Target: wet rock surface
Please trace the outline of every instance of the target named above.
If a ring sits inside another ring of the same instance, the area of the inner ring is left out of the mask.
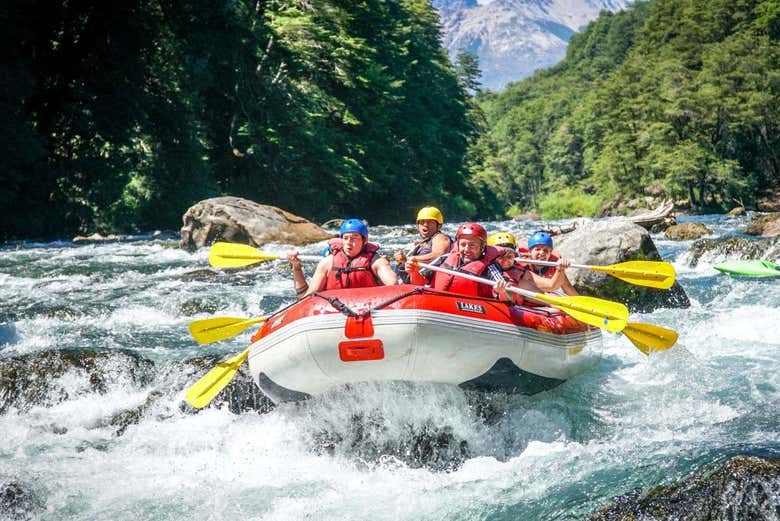
[[[191,251],[211,244],[217,241],[233,242],[258,247],[270,242],[278,242],[296,245],[302,245],[328,239],[334,236],[317,225],[303,218],[273,206],[259,204],[249,200],[237,197],[219,197],[200,201],[188,209],[183,216],[183,225],[180,231],[181,236],[180,247]]]
[[[0,519],[12,521],[17,521],[38,519],[44,506],[42,501],[36,496],[31,487],[17,480],[4,480],[0,477]]]
[[[708,521],[723,520],[750,521],[777,520],[780,516],[780,459],[769,459],[751,456],[736,456],[718,465],[707,467],[685,480],[644,492],[635,492],[618,497],[610,504],[590,516],[590,521],[640,520],[665,520]]]
[[[739,237],[731,237],[724,239],[699,239],[692,244],[689,251],[689,258],[688,262],[691,267],[697,266],[700,260],[706,259],[710,260],[718,258],[741,259],[763,259],[774,260],[780,257],[780,237],[768,239],[754,239]]]
[[[137,354],[122,351],[112,352],[68,351],[49,351],[0,360],[0,415],[12,407],[25,411],[36,405],[52,406],[72,398],[72,394],[91,393],[105,393],[110,384],[120,382],[141,386],[150,382],[153,376],[153,363]],[[62,382],[61,377],[72,370],[81,379],[75,386],[72,382]]]
[[[124,385],[151,389],[142,404],[119,411],[99,421],[94,427],[112,426],[115,435],[121,436],[128,427],[141,421],[145,415],[152,413],[170,414],[167,404],[219,363],[226,356],[218,355],[199,357],[159,367],[149,360],[138,355],[122,352],[102,352],[50,351],[0,360],[0,415],[13,408],[26,412],[36,406],[51,407],[70,399],[89,393],[104,394],[111,385]],[[261,393],[249,375],[248,367],[244,364],[233,379],[212,401],[207,407],[227,407],[232,412],[238,414],[249,411],[265,412],[273,408],[273,403]],[[66,434],[67,428],[53,424],[48,430],[58,434]],[[196,413],[195,409],[182,401],[180,408],[183,412]],[[75,378],[63,379],[71,371]]]
[[[648,231],[636,224],[623,220],[593,222],[580,226],[574,231],[556,238],[555,247],[563,257],[579,264],[607,266],[633,260],[661,261],[661,257]],[[577,290],[583,294],[623,302],[634,312],[648,312],[658,308],[687,308],[690,304],[687,294],[677,282],[668,290],[664,290],[629,284],[609,275],[585,269],[568,269],[567,275]]]

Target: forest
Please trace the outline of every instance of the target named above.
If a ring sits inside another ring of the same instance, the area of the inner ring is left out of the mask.
[[[130,232],[179,228],[182,213],[197,200],[218,195],[235,195],[278,206],[315,221],[358,215],[373,223],[410,222],[417,208],[431,203],[442,208],[448,220],[502,218],[533,209],[548,218],[605,213],[622,201],[651,191],[688,202],[693,212],[718,211],[738,204],[751,205],[759,192],[780,182],[779,48],[780,4],[777,0],[657,0],[637,2],[624,12],[603,14],[571,41],[564,61],[498,93],[480,92],[478,61],[463,52],[452,62],[443,48],[438,16],[427,0],[272,0],[215,2],[166,0],[66,1],[11,0],[0,20],[8,53],[2,63],[0,205],[7,210],[0,224],[0,240],[57,237],[86,232]]]
[[[780,2],[773,0],[656,0],[633,3],[627,10],[614,14],[604,12],[581,33],[572,36],[564,61],[500,92],[482,94],[477,99],[486,119],[484,131],[469,152],[470,181],[489,200],[480,206],[499,209],[494,218],[534,208],[545,218],[606,214],[621,202],[650,193],[686,202],[694,213],[719,212],[742,204],[750,208],[761,191],[780,182],[780,47]]]

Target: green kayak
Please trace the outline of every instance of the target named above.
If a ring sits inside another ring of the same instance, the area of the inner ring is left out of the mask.
[[[770,261],[764,260],[731,260],[712,266],[716,269],[724,273],[739,277],[780,277],[780,266]]]

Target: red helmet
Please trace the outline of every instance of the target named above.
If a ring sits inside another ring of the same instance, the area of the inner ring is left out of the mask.
[[[476,223],[470,223],[469,222],[461,224],[456,233],[456,240],[459,240],[464,237],[469,238],[476,238],[480,239],[483,243],[487,241],[487,233],[485,229],[480,225]]]

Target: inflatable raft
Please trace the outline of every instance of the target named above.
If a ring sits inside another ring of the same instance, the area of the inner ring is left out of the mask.
[[[768,260],[732,260],[721,263],[712,266],[719,271],[737,277],[765,278],[774,277],[780,277],[780,266]]]
[[[511,306],[494,300],[439,292],[411,285],[326,291],[308,296],[268,318],[253,337],[249,353],[249,371],[261,390],[274,402],[295,401],[320,394],[335,386],[360,382],[402,381],[447,383],[480,390],[533,394],[553,387],[591,367],[602,346],[601,331],[548,307]]]

